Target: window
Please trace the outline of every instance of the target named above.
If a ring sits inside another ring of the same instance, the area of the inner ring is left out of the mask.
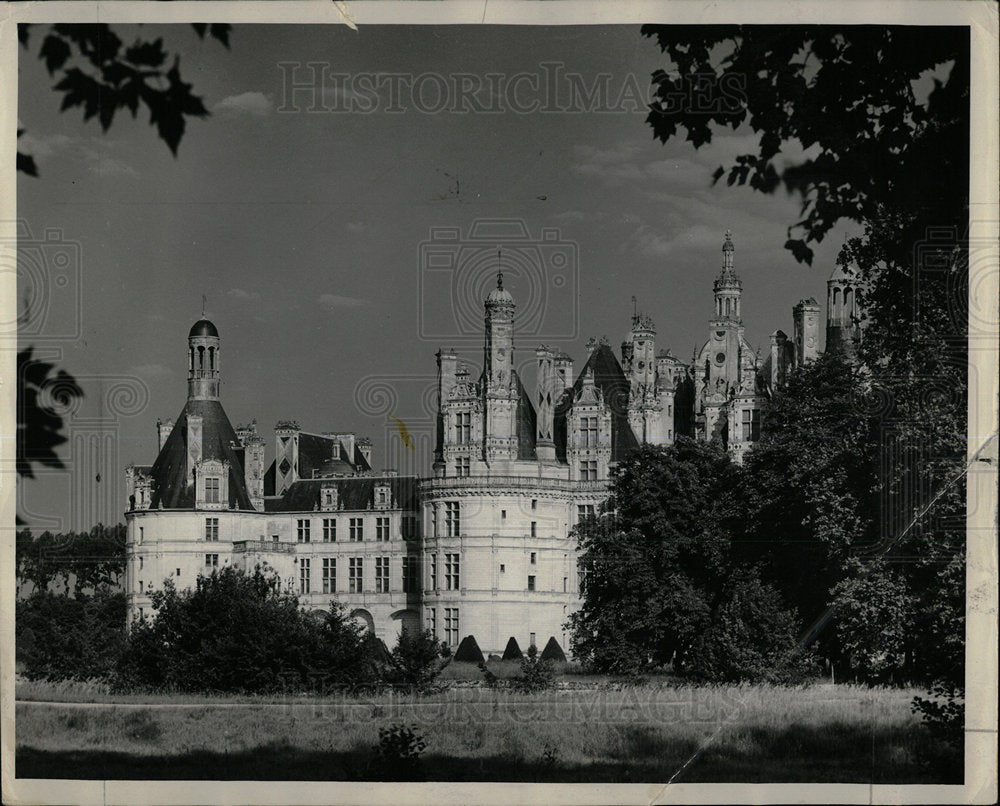
[[[470,476],[470,459],[467,457],[458,457],[456,460],[456,476],[461,477],[466,477]]]
[[[144,558],[140,556],[139,559],[139,569],[142,570],[144,565]]]
[[[322,504],[324,508],[335,508],[336,506],[335,488],[324,488],[322,492]]]
[[[506,510],[501,510],[501,521],[505,521],[507,516],[507,514]]]
[[[527,591],[536,591],[536,579],[535,575],[529,575],[527,583]]]
[[[742,429],[743,439],[749,441],[754,441],[759,439],[759,429],[760,427],[758,410],[743,410],[742,415]]]
[[[500,573],[505,573],[505,564],[501,563],[500,566]]]
[[[530,537],[537,537],[537,522],[531,520],[530,525]]]
[[[582,522],[595,515],[595,506],[592,504],[583,504],[577,506],[577,521]]]
[[[389,557],[384,556],[375,558],[375,591],[379,593],[385,593],[389,591]]]
[[[532,499],[531,502],[531,509],[536,511],[537,507],[537,499]]]
[[[307,558],[303,558],[299,560],[299,592],[302,594],[306,594],[310,593],[310,568],[311,560]]]
[[[597,481],[597,460],[584,460],[580,462],[581,480],[588,481],[588,480]]]
[[[310,542],[311,519],[297,519],[297,540],[301,543],[306,543]]]
[[[414,556],[412,557],[402,557],[402,576],[403,592],[410,593],[415,593],[419,591],[419,569],[418,558]]]
[[[350,541],[355,542],[363,542],[363,519],[359,517],[350,518],[349,530],[350,534]]]
[[[376,541],[389,541],[389,517],[376,517]]]
[[[280,535],[276,534],[274,534],[270,537],[272,538],[272,543],[278,543],[280,540]]]
[[[445,581],[447,590],[458,590],[460,586],[459,561],[460,557],[458,553],[446,553]]]
[[[437,636],[437,629],[436,608],[428,608],[427,613],[427,628],[436,639]]]
[[[144,619],[144,610],[141,606],[139,609],[139,613],[140,619]]]
[[[598,417],[582,417],[580,426],[581,430],[582,446],[586,448],[598,446]]]
[[[322,523],[323,533],[323,542],[336,542],[336,519],[332,518],[324,518]]]
[[[534,565],[536,564],[537,556],[536,552],[531,552],[530,555],[530,564]]]
[[[205,537],[206,541],[218,541],[219,537],[219,518],[205,518]]]
[[[178,577],[179,577],[181,572],[180,568],[176,568],[175,571],[175,576]]]
[[[437,553],[431,554],[430,573],[430,590],[437,590],[437,570],[438,572]]]
[[[142,544],[144,536],[144,527],[139,526],[139,531],[138,544]]]
[[[529,635],[529,646],[536,646],[536,635],[533,631]]]
[[[458,612],[458,608],[445,608],[445,640],[449,646],[455,646],[458,642],[459,631]]]
[[[141,594],[143,590],[143,582],[140,578],[140,580],[138,580],[138,592]]]
[[[323,593],[336,593],[336,558],[324,558],[322,562],[322,587]]]
[[[216,477],[207,477],[205,480],[205,499],[206,503],[220,503],[220,479]]]
[[[384,489],[380,489],[378,493],[378,504],[383,505],[387,504],[387,493]]]
[[[456,441],[461,444],[468,443],[471,439],[471,413],[467,412],[460,412],[456,414]]]
[[[446,528],[445,536],[452,537],[459,536],[461,532],[460,527],[460,506],[459,502],[445,502],[446,516],[445,524]]]
[[[205,554],[205,567],[210,570],[218,567],[219,554]]]
[[[562,581],[563,583],[563,592],[566,593],[568,592],[568,577],[564,576]]]
[[[363,589],[363,558],[359,557],[352,557],[349,561],[349,593],[360,593]]]

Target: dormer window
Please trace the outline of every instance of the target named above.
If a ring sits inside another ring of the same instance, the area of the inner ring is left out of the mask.
[[[384,483],[380,483],[375,485],[374,496],[374,500],[375,508],[380,509],[387,509],[392,507],[392,500],[391,491],[389,485]]]
[[[220,479],[217,477],[207,477],[205,480],[205,503],[216,504],[220,503]]]
[[[229,470],[229,463],[213,459],[202,461],[195,466],[196,495],[197,507],[207,509],[224,509],[228,507],[229,501],[229,493],[227,481]]]

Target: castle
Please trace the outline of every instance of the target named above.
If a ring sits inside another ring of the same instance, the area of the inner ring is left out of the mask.
[[[158,422],[159,453],[152,465],[127,467],[127,587],[130,619],[151,614],[151,594],[166,578],[182,589],[219,566],[271,566],[309,609],[326,609],[334,595],[353,617],[391,646],[401,630],[423,626],[452,647],[472,634],[485,652],[500,652],[511,635],[524,647],[554,638],[568,651],[567,619],[579,601],[574,525],[597,510],[607,493],[610,470],[640,444],[668,445],[679,435],[721,442],[737,463],[759,435],[760,413],[768,395],[783,384],[790,370],[819,355],[820,305],[810,297],[793,306],[793,338],[775,330],[768,355],[760,356],[744,338],[741,281],[735,270],[735,248],[727,231],[706,342],[688,364],[655,345],[656,330],[650,316],[636,312],[619,361],[606,340],[590,340],[586,362],[575,376],[572,357],[542,344],[535,350],[535,391],[530,395],[514,366],[517,303],[499,278],[485,301],[485,339],[482,370],[474,379],[452,349],[437,353],[437,437],[431,476],[421,479],[373,469],[371,442],[347,432],[304,432],[296,422],[282,421],[275,426],[275,457],[265,471],[265,445],[254,424],[233,428],[220,402],[221,341],[215,325],[202,318],[188,334],[188,396],[178,419]],[[858,335],[857,284],[852,274],[839,266],[828,281],[826,343],[849,346]]]

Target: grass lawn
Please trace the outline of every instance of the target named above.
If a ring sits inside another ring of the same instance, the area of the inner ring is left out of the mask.
[[[162,696],[113,698],[98,686],[20,683],[16,711],[17,777],[62,778],[284,780],[389,780],[399,774],[399,763],[379,757],[379,727],[412,724],[428,745],[420,758],[418,775],[432,781],[665,782],[695,757],[677,780],[692,782],[802,782],[961,783],[962,759],[933,741],[909,710],[914,690],[821,685],[795,689],[762,686],[701,688],[654,681],[633,687],[563,689],[529,695],[478,688],[453,688],[425,697],[387,693],[366,697],[345,696],[268,698]],[[31,700],[73,700],[56,706]]]

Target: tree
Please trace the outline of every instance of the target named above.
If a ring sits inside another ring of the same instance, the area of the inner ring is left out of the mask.
[[[439,643],[431,631],[418,631],[403,629],[400,634],[397,644],[391,655],[391,664],[386,681],[395,686],[407,688],[416,691],[425,691],[441,671],[442,661],[439,655]]]
[[[29,678],[85,680],[95,678],[107,679],[113,672],[124,639],[127,603],[125,593],[101,591],[92,596],[69,597],[39,589],[31,595],[16,602],[15,637],[16,657],[23,674]]]
[[[719,166],[713,177],[769,194],[781,186],[802,196],[802,218],[790,226],[786,246],[799,261],[811,262],[810,242],[819,242],[844,217],[861,223],[879,218],[879,208],[910,212],[933,224],[965,223],[967,212],[969,67],[970,51],[967,27],[876,26],[691,26],[645,25],[641,33],[655,39],[671,64],[653,74],[657,97],[646,120],[662,143],[684,132],[696,149],[710,142],[718,128],[746,126],[760,136],[756,152],[740,155],[730,167]],[[782,148],[797,143],[807,152],[800,162],[781,167]],[[677,103],[708,87],[716,91],[711,103]],[[918,96],[915,83],[933,77],[934,85],[926,97]],[[901,246],[910,249],[916,239],[908,237]]]
[[[54,534],[47,531],[36,537],[27,528],[16,533],[16,580],[19,593],[29,583],[33,592],[48,590],[53,584],[61,581],[64,593],[69,594],[71,585],[75,598],[88,594],[113,592],[119,588],[119,582],[125,570],[125,527],[122,523],[110,528],[98,523],[90,532]]]
[[[681,669],[696,638],[710,623],[715,595],[726,572],[732,536],[737,527],[736,508],[739,472],[718,445],[680,439],[668,449],[643,446],[619,464],[612,474],[612,493],[604,515],[581,522],[576,531],[580,549],[578,565],[582,573],[582,606],[570,619],[573,655],[601,670],[625,674],[672,662]]]
[[[85,121],[97,117],[104,133],[109,129],[118,111],[128,110],[135,119],[141,106],[149,113],[149,123],[156,128],[158,134],[175,156],[185,130],[187,117],[205,118],[209,113],[200,97],[192,93],[192,85],[184,82],[180,74],[180,57],[165,50],[162,37],[152,40],[138,39],[128,47],[108,24],[55,24],[48,27],[39,47],[38,56],[45,64],[50,76],[59,78],[53,89],[62,95],[61,111],[82,107]],[[228,48],[230,25],[197,23],[192,26],[201,39],[207,34]],[[37,167],[32,156],[18,151],[16,169],[37,177]],[[20,24],[17,29],[20,43],[26,50],[31,43],[33,25]]]
[[[315,687],[318,683],[337,685],[371,685],[376,670],[361,630],[334,601],[329,612],[320,619],[300,608],[296,596],[282,591],[279,576],[259,567],[250,573],[228,566],[196,581],[196,588],[178,593],[170,580],[165,580],[163,589],[153,594],[154,619],[133,623],[118,666],[119,686],[186,691],[231,692],[268,692]]]

